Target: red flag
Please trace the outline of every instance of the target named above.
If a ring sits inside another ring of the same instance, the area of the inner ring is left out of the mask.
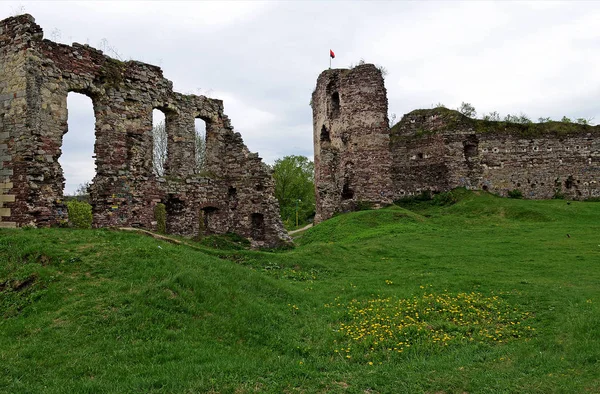
[[[334,52],[330,49],[330,56],[332,59],[336,57],[335,56]]]

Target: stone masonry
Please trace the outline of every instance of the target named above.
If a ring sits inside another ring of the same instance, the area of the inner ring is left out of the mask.
[[[349,70],[342,69],[326,70],[319,76],[312,98],[316,197],[316,222],[330,218],[333,214],[356,209],[366,204],[377,206],[402,198],[428,191],[435,193],[447,191],[457,187],[488,191],[505,196],[512,190],[519,189],[525,198],[544,199],[562,196],[575,199],[600,197],[600,127],[559,122],[520,124],[471,119],[455,111],[444,108],[414,111],[404,116],[400,122],[390,129],[387,123],[387,98],[382,76],[376,66],[365,64]]]
[[[390,146],[393,158],[392,175],[395,199],[428,191],[436,193],[459,187],[488,191],[505,196],[512,190],[519,190],[525,198],[546,199],[561,196],[573,199],[600,197],[600,127],[559,122],[520,124],[472,119],[445,107],[428,110],[416,110],[404,116],[402,120],[391,129]]]
[[[171,82],[164,78],[161,68],[135,61],[118,61],[87,45],[63,45],[44,39],[42,30],[30,15],[22,15],[0,21],[0,227],[47,226],[59,224],[67,215],[62,198],[64,179],[59,162],[63,135],[67,132],[67,96],[69,92],[83,93],[92,99],[96,121],[95,128],[96,175],[93,181],[90,194],[95,226],[134,226],[155,229],[154,206],[162,201],[167,207],[167,232],[187,236],[233,232],[250,239],[254,247],[272,247],[288,243],[290,239],[283,227],[269,169],[256,154],[250,153],[224,113],[222,101],[201,96],[181,94],[173,91]],[[152,172],[152,109],[160,109],[165,113],[168,142],[168,153],[164,177],[156,177]],[[203,172],[194,172],[194,122],[197,117],[206,122],[206,156]]]
[[[316,202],[316,210],[315,223],[328,219],[335,213],[354,210],[365,204],[375,207],[392,202],[392,188],[390,175],[391,159],[389,148],[389,131],[387,111],[388,107],[386,91],[381,73],[374,65],[365,64],[350,70],[340,69],[325,70],[318,78],[317,86],[312,96]]]

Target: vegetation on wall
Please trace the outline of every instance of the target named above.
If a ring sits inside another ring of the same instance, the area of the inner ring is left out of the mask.
[[[165,204],[161,203],[157,203],[154,209],[154,218],[157,224],[156,223],[156,228],[158,233],[166,233],[166,208]]]

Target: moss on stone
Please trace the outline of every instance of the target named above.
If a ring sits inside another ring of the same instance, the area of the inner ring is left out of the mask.
[[[157,203],[154,209],[154,217],[157,223],[156,228],[157,232],[162,234],[166,233],[166,208],[165,204],[161,203]]]
[[[112,88],[116,88],[123,83],[123,75],[125,71],[126,65],[124,62],[111,58],[107,58],[103,65],[101,66],[100,70],[100,79],[103,84]]]

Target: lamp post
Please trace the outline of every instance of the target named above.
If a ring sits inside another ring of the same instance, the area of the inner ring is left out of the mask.
[[[299,223],[298,224],[299,219],[298,212],[299,206],[299,202],[301,202],[300,198],[299,200],[298,198],[296,201],[296,227],[298,227]]]

